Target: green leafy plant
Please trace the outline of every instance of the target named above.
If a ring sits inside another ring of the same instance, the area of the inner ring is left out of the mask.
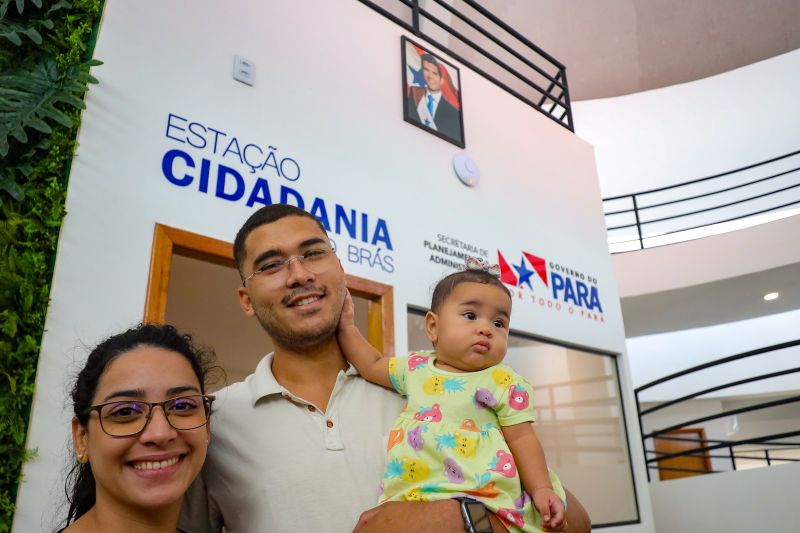
[[[86,108],[81,97],[86,90],[86,83],[97,83],[96,79],[88,74],[88,67],[101,64],[94,59],[71,67],[64,76],[59,74],[55,58],[45,57],[30,65],[26,65],[20,70],[0,75],[0,155],[6,156],[9,149],[8,138],[9,134],[23,144],[28,142],[27,129],[33,129],[45,134],[52,133],[52,122],[68,128],[74,126],[69,117],[56,105],[61,102],[80,109]]]
[[[98,81],[88,73],[90,68],[101,63],[90,59],[93,35],[101,10],[101,0],[0,0],[0,160],[0,457],[0,533],[10,531],[22,465],[35,456],[35,450],[26,450],[25,443],[41,340],[48,303],[57,240],[63,217],[66,182],[75,143],[84,93],[89,85]]]

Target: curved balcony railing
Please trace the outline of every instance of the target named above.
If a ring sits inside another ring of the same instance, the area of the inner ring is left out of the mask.
[[[795,462],[800,462],[800,441],[789,442],[772,440],[763,442],[761,447],[744,444],[739,444],[735,441],[720,439],[700,439],[660,435],[658,439],[697,444],[696,451],[687,452],[671,458],[684,456],[697,457],[705,457],[730,461],[730,469],[710,469],[679,467],[668,466],[667,464],[659,464],[648,468],[663,471],[689,473],[697,475],[753,468]],[[666,454],[653,450],[647,450],[647,453],[654,454],[656,463],[666,463],[671,457]],[[715,454],[707,452],[710,450],[717,450],[711,446],[718,446],[728,453]]]
[[[763,357],[800,346],[800,339],[741,353],[692,367],[650,382],[635,389],[636,404],[649,480],[651,470],[657,470],[663,480],[665,472],[680,472],[686,475],[704,474],[741,469],[744,460],[747,468],[756,466],[762,461],[764,466],[780,463],[800,461],[800,430],[795,422],[779,432],[767,434],[750,431],[748,437],[732,440],[728,439],[688,437],[682,432],[695,431],[704,435],[706,427],[712,429],[715,421],[750,412],[771,409],[800,402],[800,390],[747,405],[721,411],[708,415],[675,422],[682,417],[675,414],[661,420],[670,420],[660,429],[645,429],[658,426],[647,417],[670,407],[681,406],[688,410],[692,408],[685,403],[716,392],[748,384],[798,373],[800,367],[784,368],[721,384],[642,408],[642,393],[659,385],[674,384],[675,380],[709,369],[718,369],[718,375],[727,375],[727,370],[725,366],[745,359],[758,356]],[[697,445],[673,452],[658,450],[658,440]],[[688,466],[674,463],[675,458],[693,458],[705,460],[705,464],[699,460],[700,466]]]
[[[683,241],[738,228],[762,221],[772,214],[790,210],[800,212],[800,150],[718,174],[669,186],[604,199],[603,204],[611,253],[630,251]]]

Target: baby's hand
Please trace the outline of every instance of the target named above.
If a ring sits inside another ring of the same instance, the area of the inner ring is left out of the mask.
[[[553,490],[554,489],[545,486],[534,491],[532,498],[534,505],[542,517],[542,526],[545,531],[562,531],[565,526],[565,512],[563,502]]]
[[[354,318],[354,306],[352,298],[349,292],[349,290],[345,289],[345,297],[342,311],[338,327],[338,331],[341,332],[350,326],[355,327]]]

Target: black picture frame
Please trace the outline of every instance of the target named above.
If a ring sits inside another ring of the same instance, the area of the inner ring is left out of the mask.
[[[402,67],[403,72],[402,79],[403,117],[405,121],[461,148],[465,148],[465,141],[463,119],[462,92],[460,69],[436,54],[428,48],[402,35],[401,39]],[[428,92],[429,84],[436,85],[438,79],[439,91]],[[430,104],[425,102],[429,96]],[[432,107],[434,112],[430,113]]]

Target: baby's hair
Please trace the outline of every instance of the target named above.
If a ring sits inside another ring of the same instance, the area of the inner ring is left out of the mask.
[[[431,304],[431,309],[435,314],[444,302],[459,284],[468,282],[492,285],[502,289],[513,301],[511,294],[508,288],[495,276],[486,271],[474,269],[468,269],[450,274],[438,282],[433,292]]]

